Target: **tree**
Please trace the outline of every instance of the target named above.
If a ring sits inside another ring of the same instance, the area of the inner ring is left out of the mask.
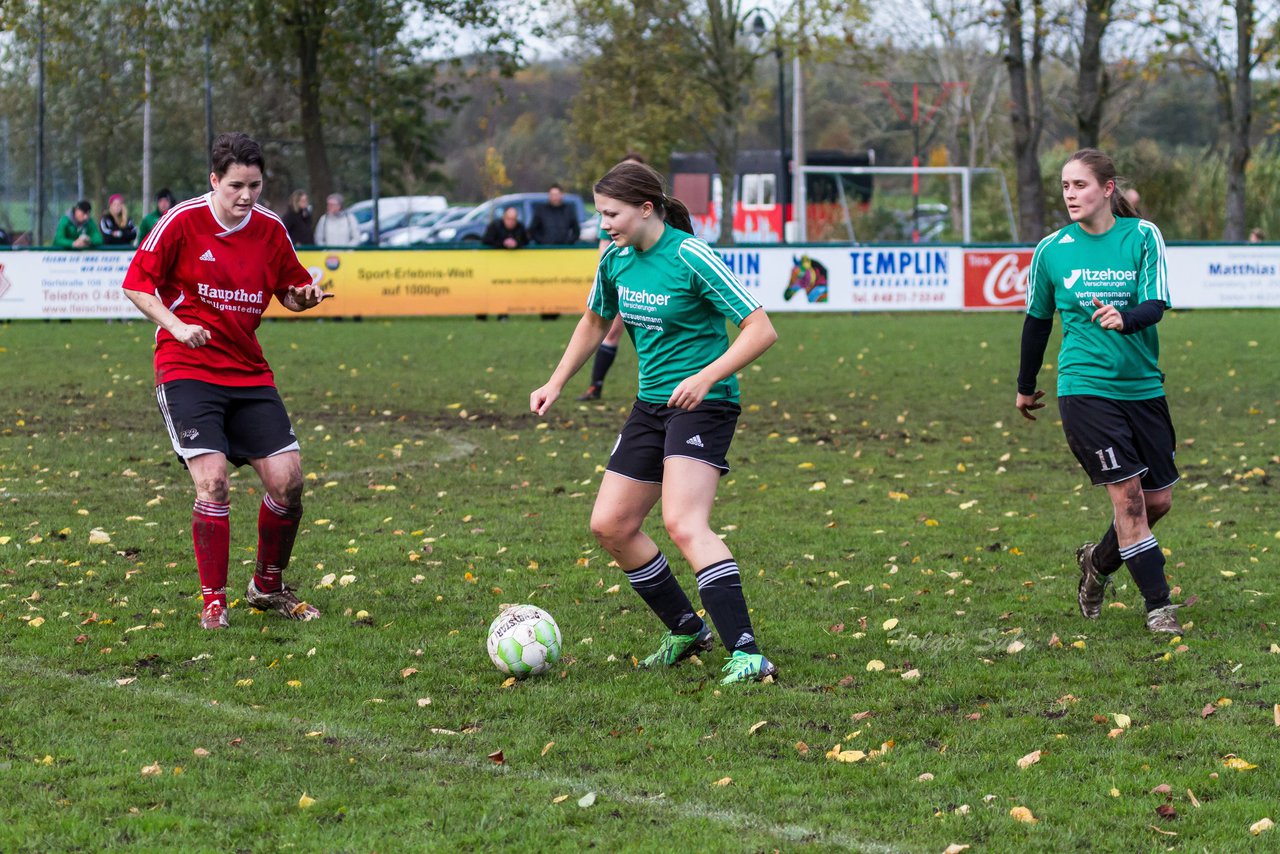
[[[577,27],[584,67],[584,91],[575,107],[575,126],[589,145],[607,134],[612,140],[603,156],[610,165],[628,149],[652,145],[649,155],[665,159],[672,148],[689,141],[712,151],[725,195],[719,242],[733,243],[731,216],[742,116],[752,88],[757,64],[777,47],[786,50],[843,37],[845,23],[861,15],[861,4],[819,0],[795,0],[775,18],[777,31],[767,44],[753,44],[744,31],[753,10],[739,0],[707,0],[679,3],[668,0],[640,0],[634,2],[571,0],[568,13],[583,22]],[[616,129],[597,131],[599,125]]]
[[[1103,109],[1109,94],[1109,77],[1102,53],[1103,40],[1114,10],[1115,0],[1085,0],[1083,7],[1083,29],[1080,47],[1077,81],[1076,122],[1080,147],[1098,148],[1100,143]]]
[[[538,29],[528,24],[529,9],[513,0],[479,3],[462,0],[415,0],[405,3],[377,0],[249,0],[246,40],[254,39],[261,47],[271,72],[289,83],[297,98],[297,122],[307,167],[307,183],[314,198],[323,199],[335,186],[330,160],[331,138],[345,129],[366,132],[371,114],[379,126],[387,126],[390,141],[419,155],[434,154],[433,142],[441,126],[427,117],[431,109],[448,111],[457,105],[451,96],[457,81],[471,74],[482,74],[494,69],[507,76],[519,66],[524,33],[537,34]],[[469,40],[470,63],[464,63],[458,46],[463,36]]]
[[[689,117],[706,115],[711,108],[707,91],[689,81],[679,20],[687,4],[678,0],[638,0],[631,2],[585,0],[571,3],[565,16],[579,46],[580,83],[571,108],[570,127],[578,147],[575,180],[588,185],[629,152],[641,153],[658,171],[666,171],[671,151],[703,143]]]
[[[1230,0],[1219,5],[1160,4],[1170,13],[1175,27],[1168,32],[1167,39],[1177,61],[1201,70],[1214,80],[1227,131],[1227,169],[1226,212],[1223,240],[1242,241],[1246,234],[1246,168],[1251,155],[1251,133],[1253,114],[1253,74],[1257,67],[1268,62],[1276,55],[1280,33],[1276,16],[1276,4],[1265,4],[1260,12],[1252,0]]]
[[[1002,29],[1007,40],[1004,61],[1008,72],[1012,99],[1010,111],[1018,202],[1018,218],[1019,238],[1024,241],[1037,241],[1043,236],[1045,223],[1044,196],[1039,160],[1039,148],[1044,125],[1044,105],[1041,69],[1044,54],[1045,16],[1043,0],[1031,0],[1031,21],[1028,29],[1023,0],[1002,0]]]

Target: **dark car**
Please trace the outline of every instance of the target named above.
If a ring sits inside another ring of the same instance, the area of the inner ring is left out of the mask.
[[[501,218],[503,211],[509,207],[515,207],[519,213],[519,222],[528,228],[532,220],[535,206],[547,202],[547,192],[535,192],[504,195],[482,203],[461,218],[441,224],[423,242],[440,243],[479,243],[490,221]],[[564,193],[563,203],[574,211],[575,221],[581,223],[589,218],[581,198],[578,194]]]

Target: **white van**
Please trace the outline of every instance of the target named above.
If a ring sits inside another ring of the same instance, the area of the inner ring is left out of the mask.
[[[445,210],[448,206],[446,198],[440,195],[382,197],[378,201],[379,225],[380,233],[402,226],[413,213]],[[365,200],[350,206],[348,210],[356,219],[361,235],[361,245],[372,244],[373,215],[373,200]]]

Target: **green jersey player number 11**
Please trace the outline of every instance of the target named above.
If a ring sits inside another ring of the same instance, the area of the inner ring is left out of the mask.
[[[1098,618],[1112,574],[1126,563],[1145,601],[1147,627],[1154,632],[1181,633],[1166,575],[1164,555],[1151,529],[1171,508],[1172,488],[1179,478],[1174,458],[1176,439],[1163,388],[1164,375],[1158,367],[1159,341],[1156,326],[1170,304],[1164,243],[1158,227],[1140,217],[1120,190],[1112,158],[1092,148],[1075,152],[1062,169],[1061,188],[1071,223],[1041,240],[1034,253],[1029,277],[1016,406],[1025,418],[1034,421],[1044,393],[1036,388],[1036,375],[1042,362],[1056,311],[1062,319],[1063,332],[1058,364],[1057,397],[1063,428],[1070,449],[1095,486],[1106,487],[1115,518],[1099,541],[1082,545],[1076,553],[1081,572],[1077,603],[1084,618]]]

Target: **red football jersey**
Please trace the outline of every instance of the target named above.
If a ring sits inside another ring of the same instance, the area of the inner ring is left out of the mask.
[[[162,328],[156,329],[155,378],[157,385],[180,379],[193,379],[224,386],[252,386],[275,385],[255,332],[272,295],[283,297],[290,286],[301,287],[311,283],[311,277],[298,258],[280,218],[257,204],[240,224],[228,230],[213,214],[212,193],[180,203],[166,213],[136,251],[123,283],[125,289],[155,294],[183,323],[202,326],[210,333],[210,341],[197,349],[187,347]]]

